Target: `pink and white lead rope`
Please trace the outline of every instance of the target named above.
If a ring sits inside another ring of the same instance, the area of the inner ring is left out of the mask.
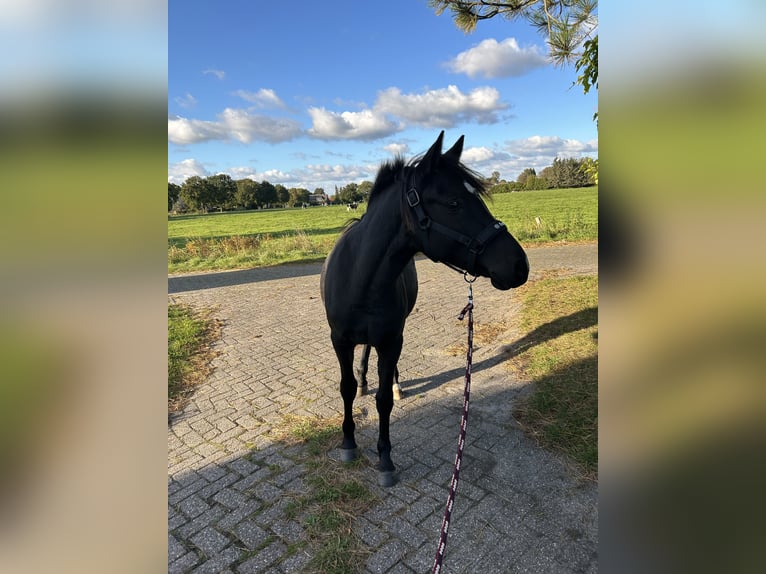
[[[469,404],[471,377],[473,330],[473,309],[472,280],[469,281],[466,274],[465,278],[469,285],[468,303],[458,316],[461,321],[468,314],[468,344],[465,377],[465,387],[458,445],[448,498],[442,523],[439,541],[432,571],[433,574],[439,574],[441,570],[454,501],[459,479],[459,475],[465,442]]]

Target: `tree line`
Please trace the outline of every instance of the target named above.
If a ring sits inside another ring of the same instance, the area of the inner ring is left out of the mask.
[[[571,188],[592,186],[598,184],[598,161],[591,158],[583,158],[579,159],[571,158],[555,158],[552,165],[544,168],[538,174],[534,168],[528,168],[522,171],[515,181],[509,182],[501,180],[497,171],[486,181],[492,193],[501,193],[515,191]]]
[[[280,184],[273,184],[267,181],[257,182],[248,178],[235,180],[224,173],[206,177],[194,176],[188,178],[180,185],[168,182],[168,211],[181,212],[195,211],[200,212],[261,209],[272,207],[293,207],[309,204],[311,195],[315,195],[318,203],[326,203],[327,199],[323,188],[316,188],[313,193],[304,188],[287,188]]]
[[[287,188],[280,184],[273,184],[267,181],[257,182],[249,178],[236,180],[225,174],[219,174],[207,177],[191,176],[180,185],[168,182],[168,211],[179,213],[262,209],[274,207],[295,207],[312,205],[343,204],[367,201],[374,182],[350,183],[341,187],[335,186],[334,195],[328,196],[323,188],[318,187],[312,192],[304,188]],[[499,171],[494,173],[484,181],[492,193],[501,193],[526,190],[584,187],[597,184],[597,161],[590,158],[578,159],[570,158],[564,159],[556,158],[551,166],[546,167],[538,174],[534,168],[526,168],[516,180],[510,182],[500,179]]]

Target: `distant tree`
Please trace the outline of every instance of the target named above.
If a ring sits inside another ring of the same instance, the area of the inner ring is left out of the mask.
[[[523,185],[516,181],[503,181],[490,189],[491,193],[502,193],[515,192],[520,191],[525,189],[524,185]]]
[[[307,189],[303,188],[290,188],[288,191],[289,197],[288,202],[288,206],[293,207],[301,205],[308,202],[310,193]]]
[[[524,185],[526,190],[541,190],[548,189],[551,187],[548,179],[542,177],[534,176],[529,176],[526,180]]]
[[[484,179],[485,184],[490,188],[500,183],[500,173],[497,171],[493,171],[491,175]]]
[[[181,189],[182,187],[172,182],[168,182],[168,211],[171,211],[176,202],[178,201]]]
[[[257,185],[256,192],[256,196],[257,202],[260,207],[264,207],[277,202],[277,194],[275,186],[268,181],[264,180]]]
[[[179,196],[191,210],[206,211],[211,204],[211,200],[210,187],[207,181],[201,177],[197,176],[191,176],[182,184]]]
[[[323,188],[322,187],[318,187],[313,191],[313,195],[322,195],[325,193]]]
[[[336,195],[337,200],[343,203],[349,203],[361,201],[363,199],[363,195],[360,193],[358,184],[352,182],[341,188]]]
[[[588,178],[590,184],[598,185],[598,159],[596,159],[585,157],[581,165],[581,169]]]
[[[362,181],[358,186],[357,190],[361,197],[361,201],[368,201],[370,193],[373,187],[373,182],[369,181]]]
[[[211,207],[216,208],[222,211],[225,208],[234,207],[237,190],[236,184],[228,174],[216,174],[207,178],[207,182],[209,187],[210,199]]]
[[[548,166],[543,169],[540,172],[537,176],[543,178],[553,181],[554,179],[554,169],[552,166]],[[556,187],[555,184],[554,187]]]
[[[275,187],[277,197],[276,202],[284,205],[288,204],[290,198],[289,191],[284,185],[280,184],[276,184]]]
[[[551,170],[550,181],[552,186],[558,188],[584,187],[590,185],[590,177],[582,169],[583,159],[569,158],[563,159],[559,158],[555,158]]]
[[[536,172],[534,168],[527,168],[523,170],[517,178],[517,182],[523,186],[526,185],[526,182],[529,177],[536,177]]]
[[[236,207],[247,210],[256,208],[258,205],[257,194],[258,184],[254,181],[248,178],[235,181],[237,189],[234,200],[234,203]]]

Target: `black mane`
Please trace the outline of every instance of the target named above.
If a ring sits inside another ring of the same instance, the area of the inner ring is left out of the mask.
[[[397,155],[394,159],[384,162],[379,169],[368,199],[368,206],[379,195],[386,189],[392,186],[399,178],[407,166],[403,157]]]
[[[400,179],[408,170],[417,167],[423,156],[418,156],[407,162],[400,156],[396,156],[393,160],[385,161],[379,169],[368,199],[368,206],[378,196]],[[489,191],[481,175],[467,167],[461,162],[440,162],[439,169],[446,172],[453,179],[467,182],[476,190],[476,194],[485,198],[490,196]]]

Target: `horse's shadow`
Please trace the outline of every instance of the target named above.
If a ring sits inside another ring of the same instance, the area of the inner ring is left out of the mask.
[[[519,355],[524,351],[534,346],[556,338],[566,333],[590,327],[598,323],[598,307],[591,307],[553,320],[538,327],[517,341],[500,347],[495,355],[482,360],[472,365],[471,372],[475,373],[491,368]],[[440,386],[461,376],[465,373],[465,366],[459,368],[447,370],[433,376],[423,377],[401,381],[402,390],[409,394],[422,393]]]

